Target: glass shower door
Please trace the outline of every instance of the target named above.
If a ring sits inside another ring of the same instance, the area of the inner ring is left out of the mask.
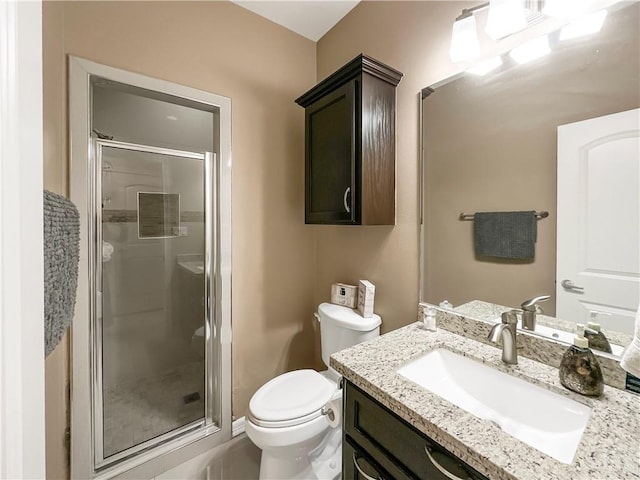
[[[211,313],[213,249],[211,155],[99,140],[95,148],[95,223],[96,249],[94,257],[95,274],[94,329],[94,447],[96,467],[105,466],[201,426],[218,424],[219,414],[215,412],[211,378],[217,376],[212,370],[214,352]]]

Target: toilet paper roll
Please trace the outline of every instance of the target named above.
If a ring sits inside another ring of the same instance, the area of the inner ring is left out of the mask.
[[[325,406],[326,415],[329,426],[332,428],[340,427],[342,423],[342,398],[336,398],[329,401]]]

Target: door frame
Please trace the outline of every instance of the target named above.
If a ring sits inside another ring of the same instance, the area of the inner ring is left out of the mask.
[[[130,475],[152,477],[229,440],[232,432],[231,399],[232,386],[231,381],[231,99],[192,88],[99,64],[79,57],[69,56],[69,96],[70,196],[80,212],[80,232],[81,238],[78,293],[71,342],[71,478],[109,478],[126,472]],[[98,472],[93,470],[92,439],[91,359],[90,342],[92,333],[90,326],[90,284],[88,228],[95,219],[90,218],[90,158],[92,154],[91,121],[91,75],[217,107],[220,112],[220,155],[213,170],[217,191],[215,200],[219,214],[218,227],[214,229],[216,235],[218,266],[215,283],[216,299],[216,314],[219,319],[219,358],[221,367],[219,388],[221,392],[220,425],[202,428],[165,443],[160,446]]]
[[[43,163],[42,88],[42,5],[40,1],[27,2],[3,1],[0,5],[0,478],[45,478],[44,312],[43,276]]]

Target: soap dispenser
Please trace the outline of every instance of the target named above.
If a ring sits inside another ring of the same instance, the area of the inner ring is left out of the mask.
[[[599,313],[596,311],[590,311],[590,320],[587,324],[584,335],[588,342],[588,346],[591,348],[609,353],[613,353],[609,341],[601,330],[600,324],[595,322]]]
[[[578,324],[578,334],[574,339],[574,343],[565,353],[562,358],[559,370],[559,375],[562,385],[571,390],[584,395],[593,396],[599,396],[603,393],[604,385],[603,376],[600,367],[596,358],[592,351],[588,348],[589,342],[583,335],[584,329],[584,325]]]

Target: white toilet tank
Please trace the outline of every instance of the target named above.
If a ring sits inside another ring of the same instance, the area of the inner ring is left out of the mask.
[[[328,303],[323,303],[318,306],[318,311],[321,333],[321,339],[322,359],[325,365],[329,366],[329,359],[330,355],[341,350],[371,339],[379,336],[381,317],[375,314],[370,318],[364,318],[357,311],[350,308]]]

